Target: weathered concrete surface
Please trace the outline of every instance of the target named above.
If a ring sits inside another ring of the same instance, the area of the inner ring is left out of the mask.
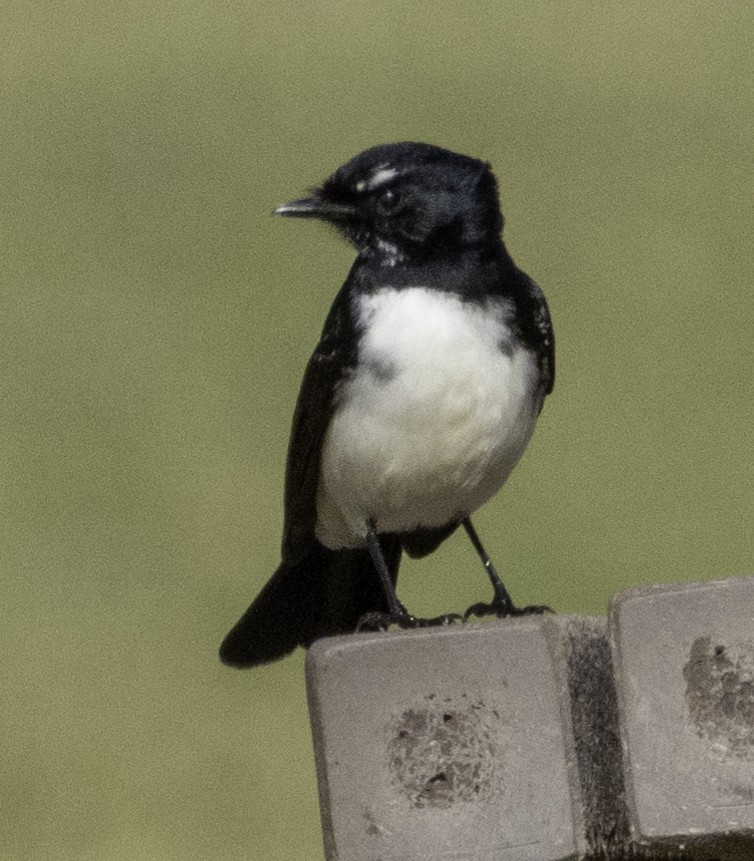
[[[737,861],[754,860],[754,576],[724,580],[637,589],[618,594],[611,606],[610,619],[627,785],[627,810],[633,839],[640,844],[682,846],[688,857]]]
[[[754,576],[729,580],[629,590],[613,599],[609,617],[531,617],[451,627],[346,636],[317,642],[308,653],[307,676],[327,861],[563,861],[568,858],[595,861],[754,861]]]
[[[425,861],[452,859],[495,861],[555,861],[579,857],[585,848],[580,803],[574,804],[573,745],[562,696],[567,687],[558,680],[541,617],[501,622],[342,637],[318,642],[310,649],[307,672],[327,857],[330,861]]]

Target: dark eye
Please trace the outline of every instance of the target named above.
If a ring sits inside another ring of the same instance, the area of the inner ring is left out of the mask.
[[[376,208],[379,214],[384,215],[390,215],[396,212],[402,206],[402,197],[399,192],[394,189],[386,189],[378,195],[375,204]]]

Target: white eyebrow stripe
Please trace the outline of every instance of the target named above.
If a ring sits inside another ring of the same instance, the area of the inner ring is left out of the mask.
[[[386,167],[378,167],[368,182],[366,187],[370,190],[373,190],[384,184],[389,182],[398,175],[399,171],[395,168],[384,166]]]

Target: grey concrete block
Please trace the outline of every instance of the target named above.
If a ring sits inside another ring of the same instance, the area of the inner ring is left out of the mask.
[[[626,591],[615,598],[610,609],[610,629],[613,645],[620,720],[622,726],[627,795],[627,812],[633,839],[640,845],[682,848],[687,858],[739,861],[754,859],[754,576],[717,581],[645,588]]]
[[[623,858],[629,846],[629,829],[626,809],[617,700],[612,670],[612,660],[607,634],[607,620],[603,617],[548,617],[545,621],[556,666],[556,678],[562,687],[561,700],[568,708],[563,718],[569,725],[566,737],[574,739],[571,753],[579,792],[573,795],[580,807],[589,858]]]
[[[561,861],[582,856],[586,847],[567,681],[562,675],[569,658],[559,632],[568,621],[529,618],[445,628],[356,635],[317,641],[308,654],[307,675],[327,861],[431,861]]]

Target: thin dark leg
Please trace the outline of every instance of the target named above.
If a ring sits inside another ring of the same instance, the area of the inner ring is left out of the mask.
[[[493,600],[490,605],[476,604],[466,612],[476,615],[483,615],[488,614],[492,611],[500,616],[512,615],[516,609],[508,592],[492,563],[490,558],[483,546],[468,516],[462,522],[466,532],[482,562],[493,588]],[[479,609],[483,612],[475,612]]]
[[[490,604],[478,603],[473,605],[465,612],[465,619],[471,615],[480,616],[493,614],[501,617],[548,612],[552,612],[549,607],[542,605],[533,605],[522,608],[516,607],[481,542],[468,516],[462,522],[466,532],[482,562],[493,588],[493,598]]]
[[[366,536],[367,546],[379,578],[388,606],[388,613],[392,621],[398,621],[411,618],[404,605],[399,601],[393,581],[389,571],[376,533],[373,524],[369,524]]]
[[[366,538],[367,547],[378,575],[388,606],[388,613],[376,612],[370,612],[361,617],[356,630],[373,630],[386,629],[391,624],[396,624],[404,628],[425,627],[437,625],[446,625],[458,621],[464,621],[462,617],[456,614],[449,614],[430,619],[420,619],[411,615],[399,600],[373,523],[368,523]]]

